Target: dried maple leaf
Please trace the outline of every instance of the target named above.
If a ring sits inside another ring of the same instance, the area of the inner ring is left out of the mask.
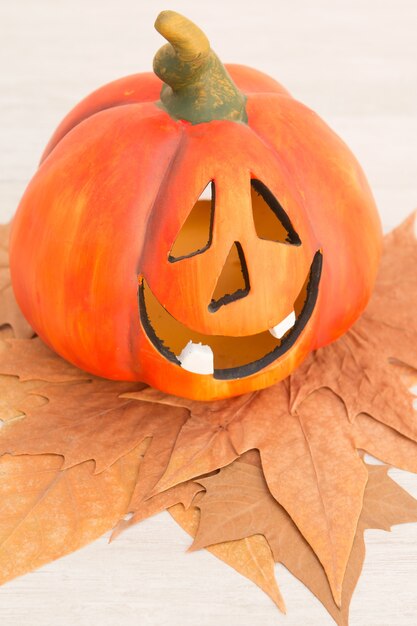
[[[389,464],[400,468],[404,470],[417,473],[417,443],[414,441],[403,436],[396,431],[366,414],[359,414],[356,418],[352,429],[352,433],[356,447],[365,451]]]
[[[48,402],[43,396],[32,394],[38,388],[45,385],[45,381],[33,380],[23,382],[16,376],[0,375],[0,422],[3,422],[22,417],[29,408],[34,408]],[[9,349],[6,341],[12,334],[11,329],[4,327],[0,330],[0,354]]]
[[[33,330],[28,323],[22,314],[17,304],[11,284],[8,254],[8,244],[10,224],[2,224],[0,227],[0,320],[0,326],[7,325],[11,327],[15,336],[20,338],[24,338],[33,336]]]
[[[284,613],[286,612],[285,603],[276,583],[274,571],[274,562],[269,545],[262,535],[258,534],[234,541],[229,541],[207,548],[212,554],[232,567],[241,574],[251,580],[270,596],[279,609]],[[177,504],[170,508],[169,512],[177,523],[192,536],[196,534],[200,517],[199,509],[195,507],[186,510],[182,504]]]
[[[374,334],[370,339],[373,346],[380,352],[384,352],[387,358],[393,357],[417,370],[417,353],[416,349],[417,331],[417,322],[415,314],[415,296],[417,288],[417,275],[416,271],[417,255],[416,224],[417,210],[404,221],[404,222],[385,237],[384,246],[384,253],[381,260],[378,278],[372,298],[365,313],[365,317],[373,322]]]
[[[150,498],[148,497],[154,487],[158,482],[166,469],[179,431],[184,422],[184,411],[175,411],[171,420],[164,418],[164,422],[158,430],[158,435],[152,437],[141,465],[138,478],[129,505],[129,511],[133,514],[129,520],[121,520],[112,535],[112,539],[128,527],[167,508],[181,502],[187,509],[197,492],[202,490],[201,486],[191,481],[179,484]],[[166,412],[172,412],[172,406]]]
[[[86,462],[69,469],[62,469],[62,458],[55,455],[4,457],[0,458],[0,499],[2,503],[0,514],[0,584],[71,552],[92,541],[111,529],[126,512],[142,456],[140,446],[100,474],[93,474],[93,462]]]
[[[197,492],[201,490],[201,486],[189,483],[175,487],[150,499],[145,498],[164,471],[179,431],[187,416],[185,411],[169,407],[163,413],[155,406],[119,397],[125,391],[139,388],[136,383],[120,383],[98,379],[87,381],[38,386],[30,397],[49,401],[46,403],[26,408],[24,419],[3,428],[0,437],[0,454],[60,454],[65,457],[62,469],[67,469],[88,460],[94,460],[96,473],[103,472],[141,442],[147,439],[146,452],[128,508],[134,515],[128,520],[120,520],[117,530],[113,534],[113,538],[123,529],[178,502],[189,503]],[[31,381],[19,385],[29,385]]]
[[[11,222],[4,224],[0,224],[0,267],[4,267],[9,265],[9,260],[8,245],[10,233],[11,226]]]
[[[180,431],[167,470],[153,493],[164,490],[230,463],[238,456],[253,448],[260,449],[263,469],[271,493],[289,513],[302,533],[315,550],[327,573],[336,601],[340,602],[342,582],[352,545],[361,508],[367,474],[355,449],[344,407],[335,395],[324,389],[305,400],[293,414],[288,411],[289,396],[286,385],[281,383],[263,391],[223,402],[205,403],[175,399],[176,406],[188,406],[191,416]],[[154,399],[159,394],[147,389],[134,395],[138,398]],[[172,400],[164,395],[164,402]]]
[[[271,548],[275,561],[283,564],[317,596],[338,624],[345,626],[348,622],[349,604],[363,565],[365,554],[364,531],[369,528],[388,530],[394,525],[417,520],[417,501],[387,476],[387,467],[367,466],[369,478],[364,495],[364,501],[343,585],[341,610],[336,606],[324,571],[314,552],[305,540],[290,517],[271,495],[259,467],[247,464],[239,460],[212,476],[198,480],[206,489],[195,505],[201,512],[200,520],[192,549],[207,547],[251,536],[261,534],[266,538]]]
[[[197,483],[192,481],[188,481],[147,499],[138,500],[137,498],[133,497],[130,502],[128,507],[129,513],[129,518],[120,519],[111,536],[112,541],[118,537],[118,535],[132,525],[139,523],[139,522],[178,504],[180,504],[186,511],[190,506],[197,494],[203,491],[203,487]]]
[[[66,458],[62,468],[68,468],[88,460],[94,460],[96,473],[103,471],[143,440],[152,436],[148,454],[145,458],[129,507],[134,514],[132,520],[120,522],[119,532],[123,528],[179,502],[187,503],[202,487],[189,485],[179,486],[167,493],[145,501],[146,496],[164,471],[177,435],[187,416],[185,411],[169,408],[162,414],[158,408],[129,399],[119,397],[123,392],[140,389],[141,385],[134,383],[120,383],[92,377],[88,380],[82,380],[88,376],[68,364],[50,351],[39,339],[29,341],[14,341],[8,349],[11,358],[2,359],[7,365],[2,368],[10,372],[23,372],[24,382],[13,376],[0,376],[0,386],[4,381],[7,402],[5,408],[11,412],[11,418],[22,414],[17,407],[24,408],[25,418],[3,429],[0,438],[0,454],[60,454]],[[43,381],[30,380],[35,375],[41,375],[50,380],[60,381],[71,380],[78,377],[82,381],[64,382],[46,385]],[[36,367],[32,366],[31,373],[24,369],[28,353],[35,359]]]
[[[8,421],[23,416],[28,409],[42,405],[48,401],[41,396],[31,395],[37,389],[45,384],[43,381],[29,381],[22,383],[15,377],[4,376],[0,375],[0,421]]]
[[[227,401],[203,402],[189,400],[166,394],[152,388],[146,388],[142,391],[123,394],[128,398],[187,409],[190,417],[185,423],[177,439],[165,473],[153,493],[159,492],[198,476],[209,473],[231,462],[239,456],[240,452],[234,447],[231,435],[231,430],[239,421],[250,407],[255,393],[228,399]]]
[[[121,393],[138,388],[137,384],[94,379],[93,380],[56,385],[51,385],[36,389],[36,393],[48,399],[47,403],[32,409],[27,409],[25,418],[4,426],[0,434],[0,454],[39,454],[50,453],[59,454],[65,457],[63,468],[68,468],[88,460],[94,460],[96,467],[96,473],[103,471],[145,439],[151,437],[163,439],[163,445],[168,442],[169,450],[173,447],[176,437],[187,416],[186,412],[171,407],[162,413],[157,406],[120,397]],[[153,464],[160,468],[160,458],[152,454]]]
[[[86,380],[91,379],[95,377],[77,368],[60,357],[43,343],[39,337],[31,339],[8,339],[2,347],[0,351],[0,373],[14,376],[18,376],[21,381],[36,380],[41,380],[49,382],[64,382],[81,379]]]

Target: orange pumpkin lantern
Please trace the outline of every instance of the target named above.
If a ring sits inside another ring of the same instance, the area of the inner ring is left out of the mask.
[[[336,339],[350,327],[366,306],[374,283],[381,247],[380,221],[365,176],[351,152],[317,115],[289,95],[278,83],[256,70],[236,65],[223,66],[198,27],[177,13],[165,11],[156,19],[156,29],[170,42],[155,55],[154,74],[138,74],[108,84],[85,99],[64,119],[49,143],[40,166],[24,194],[13,223],[10,254],[13,285],[22,311],[42,339],[70,362],[97,375],[113,379],[140,380],[173,394],[207,400],[240,394],[262,388],[286,377],[311,351]]]

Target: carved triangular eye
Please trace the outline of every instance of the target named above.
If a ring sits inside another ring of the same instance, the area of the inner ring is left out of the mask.
[[[174,262],[202,253],[210,247],[212,240],[212,234],[214,214],[215,196],[215,186],[214,181],[211,181],[202,192],[197,200],[178,234],[169,254],[168,261]]]
[[[234,242],[230,250],[216,285],[209,308],[209,312],[214,312],[224,305],[244,297],[249,293],[250,286],[247,265],[242,247],[239,242]]]
[[[254,224],[258,237],[262,239],[295,245],[300,245],[301,241],[298,235],[294,229],[286,212],[272,193],[262,182],[256,179],[251,179],[251,194]]]

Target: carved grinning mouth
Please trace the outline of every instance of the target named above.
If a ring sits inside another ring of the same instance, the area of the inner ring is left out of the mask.
[[[200,343],[211,348],[214,358],[214,367],[213,378],[223,380],[230,380],[242,378],[256,373],[278,359],[294,345],[312,315],[317,299],[322,267],[322,253],[317,251],[314,257],[304,284],[294,304],[295,322],[280,339],[272,335],[269,329],[254,335],[240,337],[202,334],[191,330],[172,316],[158,301],[144,278],[140,276],[138,293],[140,317],[143,328],[152,344],[166,359],[181,367],[181,362],[177,356],[189,342]]]

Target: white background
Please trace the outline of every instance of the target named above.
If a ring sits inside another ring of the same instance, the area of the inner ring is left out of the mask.
[[[137,0],[0,0],[0,220],[10,219],[47,141],[58,122],[77,101],[102,84],[120,76],[151,69],[153,55],[163,42],[152,26],[158,11],[169,8],[182,12],[202,26],[222,60],[252,65],[272,75],[286,86],[293,95],[317,111],[346,140],[365,169],[378,204],[385,231],[397,225],[417,204],[417,3],[413,0],[310,0],[245,2],[214,0],[204,3],[179,0],[173,5]],[[122,626],[216,626],[329,625],[333,623],[321,605],[279,565],[276,574],[288,608],[288,617],[281,616],[270,600],[251,583],[206,552],[183,554],[191,540],[165,513],[137,526],[108,547],[104,538],[82,550],[0,588],[0,618],[3,625],[53,626],[85,625]],[[367,561],[351,606],[351,626],[414,626],[417,622],[417,524],[397,527],[392,534],[367,531]],[[417,497],[417,477],[394,470],[390,473]]]

